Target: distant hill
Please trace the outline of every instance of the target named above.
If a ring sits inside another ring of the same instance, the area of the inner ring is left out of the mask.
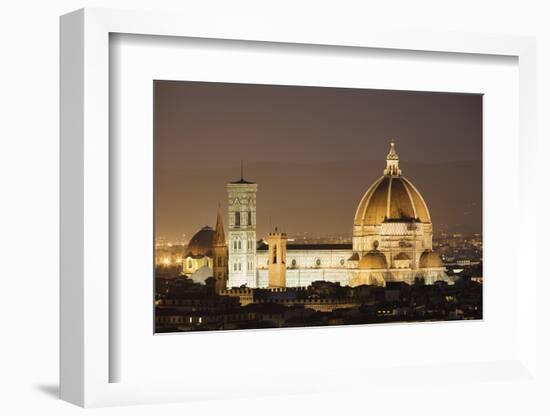
[[[373,181],[382,175],[384,162],[378,161],[348,161],[317,164],[301,164],[281,162],[254,163],[246,166],[245,178],[258,183],[257,215],[259,238],[270,230],[275,225],[291,234],[306,231],[319,234],[351,234],[355,210],[362,196]],[[224,184],[239,177],[239,167],[228,169],[182,169],[175,171],[160,171],[157,178],[156,191],[157,234],[171,238],[186,233],[188,238],[204,224],[214,225],[219,202],[225,212],[226,191]],[[482,211],[482,167],[480,161],[466,161],[441,164],[400,163],[405,175],[419,189],[428,204],[435,230],[468,233],[481,231]]]

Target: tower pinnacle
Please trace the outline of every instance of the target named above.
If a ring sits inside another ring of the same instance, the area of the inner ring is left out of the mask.
[[[212,250],[213,264],[212,262],[213,275],[215,282],[215,290],[217,294],[226,289],[228,277],[228,248],[226,242],[221,213],[220,205],[219,204],[218,209],[215,232],[213,237]]]
[[[244,167],[243,160],[241,160],[240,169],[240,179],[236,181],[230,182],[230,184],[253,184],[255,183],[244,179]]]
[[[221,214],[220,207],[218,207],[217,217],[213,244],[222,246],[226,244],[225,235],[224,231],[222,218]]]
[[[399,176],[403,173],[399,167],[399,157],[396,151],[395,146],[395,141],[392,139],[390,142],[390,149],[387,155],[386,160],[386,167],[384,171],[384,175],[389,176]]]

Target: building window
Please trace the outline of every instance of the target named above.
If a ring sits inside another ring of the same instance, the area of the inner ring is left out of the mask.
[[[316,263],[315,263],[318,268],[321,264],[321,260],[318,258],[317,260],[316,258]]]
[[[237,265],[238,264],[234,263],[234,268],[233,266],[234,271],[237,271]]]
[[[235,212],[235,227],[240,227],[240,212]]]
[[[249,209],[248,214],[248,225],[252,225],[252,213]]]
[[[240,251],[241,247],[241,242],[239,239],[238,244],[238,248]]]
[[[241,271],[241,263],[238,263],[238,270]]]
[[[236,250],[237,248],[237,242],[235,239],[233,242],[233,249]]]
[[[277,245],[274,245],[273,252],[273,264],[277,264]]]
[[[296,259],[292,259],[291,263],[292,267],[296,267],[297,264]]]
[[[344,259],[341,259],[340,261],[340,265],[342,265],[342,267],[345,263]]]
[[[190,268],[191,270],[192,266],[192,261],[190,258],[188,261],[188,268]]]

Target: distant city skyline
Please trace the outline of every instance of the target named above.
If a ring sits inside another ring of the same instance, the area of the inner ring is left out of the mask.
[[[156,81],[155,85],[156,117],[156,162],[155,193],[156,235],[175,240],[185,233],[188,239],[204,225],[214,226],[219,203],[225,214],[226,183],[240,178],[240,160],[244,160],[244,177],[258,183],[258,239],[277,226],[288,233],[305,232],[320,235],[351,235],[355,207],[371,183],[382,174],[389,141],[395,138],[405,176],[413,180],[428,201],[434,226],[439,230],[481,232],[482,112],[482,95],[234,84]]]

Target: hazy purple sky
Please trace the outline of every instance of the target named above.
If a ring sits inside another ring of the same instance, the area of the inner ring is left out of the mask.
[[[172,238],[185,234],[189,237],[203,224],[214,224],[218,201],[225,207],[225,183],[238,178],[240,161],[244,160],[246,178],[258,182],[258,238],[275,222],[286,227],[289,233],[301,231],[350,234],[356,205],[370,183],[381,175],[390,138],[395,138],[405,175],[415,183],[427,200],[435,227],[480,227],[481,219],[482,95],[460,94],[216,83],[156,81],[155,86],[156,110],[156,217],[157,235]]]

